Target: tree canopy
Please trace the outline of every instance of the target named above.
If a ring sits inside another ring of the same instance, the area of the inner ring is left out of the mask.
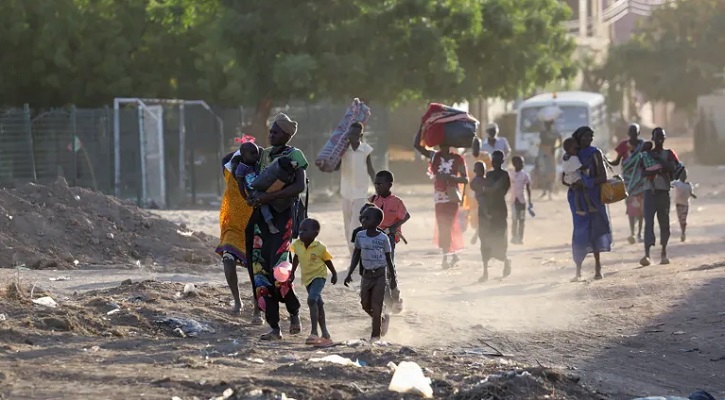
[[[570,17],[569,7],[556,0],[201,0],[56,0],[3,0],[0,5],[0,104],[17,105],[27,102],[39,106],[54,106],[72,103],[84,106],[105,104],[117,96],[200,98],[222,105],[256,104],[259,118],[266,120],[272,106],[295,100],[349,99],[355,95],[371,102],[390,104],[411,99],[455,101],[478,96],[516,97],[534,88],[572,75],[571,55],[575,47],[561,23]]]
[[[698,96],[709,93],[714,89],[722,86],[723,80],[721,75],[725,69],[725,2],[718,0],[677,0],[672,5],[663,7],[655,11],[639,28],[638,32],[627,42],[611,49],[605,71],[608,78],[621,81],[623,78],[634,81],[636,89],[652,100],[672,102],[681,108],[690,109],[695,105]]]

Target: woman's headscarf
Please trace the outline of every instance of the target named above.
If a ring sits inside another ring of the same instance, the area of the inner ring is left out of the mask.
[[[575,130],[572,135],[572,139],[573,137],[579,145],[581,141],[581,139],[586,133],[594,133],[592,129],[588,126],[582,126]]]
[[[273,125],[277,126],[279,129],[286,133],[291,137],[295,135],[297,131],[297,122],[290,119],[285,113],[280,113],[275,116],[274,120]]]

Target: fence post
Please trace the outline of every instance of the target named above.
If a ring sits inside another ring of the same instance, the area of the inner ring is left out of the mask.
[[[37,183],[37,178],[36,165],[34,151],[34,144],[32,132],[32,128],[31,113],[30,109],[29,104],[25,103],[23,110],[24,128],[28,144],[31,171],[31,177],[32,181]]]
[[[186,150],[186,132],[185,125],[186,121],[185,114],[185,105],[183,101],[179,106],[179,158],[178,162],[179,174],[179,188],[182,198],[181,203],[186,205],[186,160],[185,156]]]
[[[77,117],[76,108],[73,104],[70,111],[71,127],[71,134],[70,143],[71,147],[72,159],[73,174],[71,186],[77,186],[78,169],[77,148],[76,138],[77,124]]]

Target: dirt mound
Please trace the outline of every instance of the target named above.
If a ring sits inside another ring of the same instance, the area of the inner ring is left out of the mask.
[[[154,265],[179,267],[212,262],[215,239],[203,233],[192,232],[117,198],[81,188],[69,187],[63,178],[51,185],[28,184],[17,189],[0,189],[0,267],[10,267],[22,265],[35,269],[71,269],[85,265]]]

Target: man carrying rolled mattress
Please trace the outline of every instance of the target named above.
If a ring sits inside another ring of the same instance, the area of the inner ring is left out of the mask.
[[[354,229],[360,226],[359,217],[361,208],[367,203],[369,183],[374,182],[376,174],[370,156],[374,149],[370,145],[362,141],[364,129],[362,123],[356,122],[350,125],[347,135],[350,144],[342,156],[339,168],[341,172],[340,192],[342,199],[343,216],[346,238],[350,238]],[[354,245],[347,243],[351,255],[354,250]]]

